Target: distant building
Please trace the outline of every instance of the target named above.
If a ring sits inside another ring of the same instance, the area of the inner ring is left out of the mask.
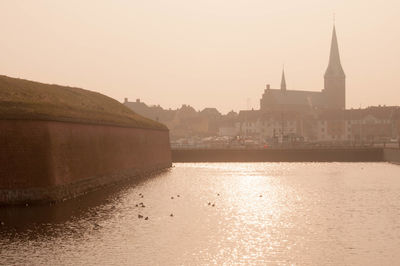
[[[135,99],[137,100],[133,102],[128,101],[128,98],[125,98],[123,104],[138,114],[151,119],[154,120],[161,122],[165,124],[168,121],[172,120],[175,114],[174,111],[170,110],[165,110],[161,107],[159,105],[149,106],[147,105],[139,99]]]
[[[215,108],[206,108],[198,112],[192,106],[184,104],[179,108],[175,110],[166,110],[158,105],[149,106],[137,99],[133,102],[130,102],[126,97],[123,104],[138,114],[143,116],[160,122],[166,125],[170,131],[171,139],[194,136],[214,136],[218,134],[219,127],[219,123],[222,118],[221,113]]]
[[[311,91],[287,90],[285,75],[284,70],[282,73],[281,85],[280,89],[271,89],[269,84],[265,89],[260,102],[260,111],[282,110],[305,111],[317,108],[345,110],[345,74],[341,65],[338,45],[335,27],[333,29],[328,67],[327,68],[324,77],[324,88],[321,92]]]
[[[400,134],[400,107],[394,107],[379,106],[375,107],[370,107],[363,109],[354,109],[322,112],[318,117],[317,139],[320,141],[350,141],[357,142],[361,141],[366,142],[387,142],[391,140],[398,139]]]
[[[200,113],[201,116],[204,116],[210,118],[219,119],[217,118],[221,117],[221,113],[215,108],[204,108]]]
[[[316,110],[311,113],[305,113],[294,111],[272,111],[264,112],[260,110],[256,110],[240,111],[238,118],[238,135],[245,136],[267,141],[282,139],[300,138],[305,141],[314,142],[387,142],[400,139],[400,107],[394,106],[390,107],[380,106],[361,109],[336,110],[332,109]]]
[[[259,143],[294,142],[299,141],[325,143],[338,143],[379,142],[398,141],[400,136],[400,107],[394,106],[390,107],[382,106],[370,107],[363,109],[352,109],[346,110],[345,93],[345,74],[341,65],[335,26],[332,33],[329,61],[324,77],[324,88],[321,92],[313,91],[288,90],[284,70],[282,74],[280,89],[271,89],[268,84],[261,99],[259,110],[243,110],[238,113],[232,111],[223,116],[216,108],[206,108],[201,111],[197,111],[189,105],[184,105],[175,110],[165,110],[159,106],[148,106],[138,99],[134,102],[130,102],[126,98],[124,104],[137,113],[165,124],[169,128],[171,140],[182,144],[191,139],[197,143],[201,143],[200,139],[210,139],[214,136],[219,136],[215,139],[236,140],[255,140]]]
[[[259,139],[268,140],[281,138],[285,136],[296,137],[305,137],[307,141],[315,139],[308,129],[312,127],[306,124],[313,119],[313,118],[295,111],[288,111],[284,113],[283,112],[275,111],[264,112],[260,110],[250,110],[248,111],[242,111],[239,113],[240,129],[240,135],[254,137]]]

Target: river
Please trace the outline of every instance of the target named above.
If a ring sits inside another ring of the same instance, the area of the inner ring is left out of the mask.
[[[0,207],[0,265],[199,265],[209,264],[286,265],[397,265],[400,259],[400,166],[387,163],[175,163],[173,168],[136,183],[130,183],[91,193],[79,198],[48,206]]]

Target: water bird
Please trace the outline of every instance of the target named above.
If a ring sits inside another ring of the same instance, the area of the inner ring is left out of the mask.
[[[0,221],[0,225],[3,226],[5,223],[2,221]]]
[[[178,197],[180,197],[179,193],[177,196]]]
[[[215,207],[215,204],[214,203],[210,206]]]
[[[262,195],[258,196],[261,197],[262,197]]]
[[[211,205],[211,202],[208,202],[208,205]]]
[[[94,229],[99,229],[101,226],[99,224],[95,223],[94,226],[93,230]]]
[[[147,218],[146,216],[144,220],[148,220],[148,216]]]
[[[170,216],[171,217],[175,216],[171,213]]]
[[[218,194],[217,192],[217,196],[220,196],[219,192]]]
[[[174,199],[173,195],[171,198],[172,199]]]
[[[138,204],[136,204],[135,207],[138,207]]]
[[[143,216],[139,214],[138,217],[139,219],[143,218]]]

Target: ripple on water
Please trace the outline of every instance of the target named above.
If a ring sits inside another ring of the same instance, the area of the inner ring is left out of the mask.
[[[400,166],[384,163],[192,163],[188,164],[177,164],[170,170],[136,184],[130,184],[89,194],[81,198],[50,206],[35,206],[0,209],[0,221],[5,222],[0,227],[0,264],[72,264],[77,265],[92,264],[137,264],[141,265],[166,264],[293,264],[393,264],[400,260],[400,225]]]

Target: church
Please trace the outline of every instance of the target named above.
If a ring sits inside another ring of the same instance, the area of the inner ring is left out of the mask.
[[[346,105],[345,102],[345,74],[341,65],[338,45],[335,26],[333,28],[330,51],[329,62],[324,77],[324,88],[321,92],[314,91],[287,90],[284,70],[282,73],[282,77],[280,89],[271,89],[269,84],[264,92],[260,101],[260,107],[261,111],[281,111],[285,110],[289,111],[304,111],[316,109],[323,109],[344,110]]]

